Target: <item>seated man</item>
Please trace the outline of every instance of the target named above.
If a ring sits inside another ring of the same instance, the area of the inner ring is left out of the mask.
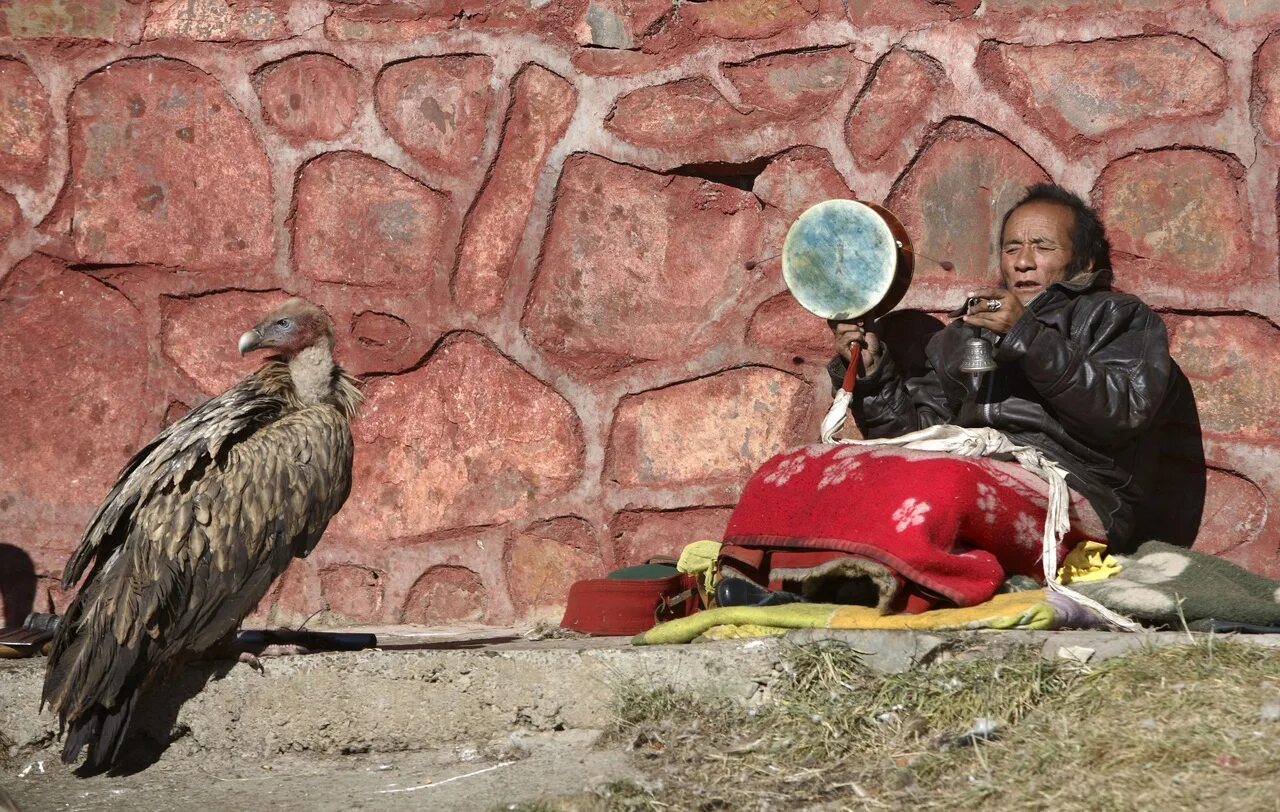
[[[1055,185],[1036,184],[1005,216],[1000,235],[999,286],[973,292],[965,314],[929,340],[925,374],[909,379],[899,373],[872,325],[857,322],[832,324],[837,354],[828,369],[838,387],[858,346],[864,371],[857,379],[850,410],[866,438],[888,438],[938,424],[996,428],[1017,444],[1036,448],[1067,471],[1073,530],[1063,547],[1087,537],[1120,543],[1133,532],[1136,504],[1146,496],[1155,457],[1154,423],[1168,388],[1172,366],[1162,319],[1135,297],[1111,291],[1109,255],[1104,230],[1095,212],[1075,195]],[[811,447],[766,462],[749,485],[725,535],[729,545],[840,550],[870,562],[882,609],[975,603],[989,598],[1007,575],[1037,575],[1047,486],[1013,463],[852,445]],[[977,334],[993,342],[996,370],[978,376],[960,371],[966,341]],[[851,479],[856,470],[859,481],[835,503],[829,485]],[[898,600],[887,600],[883,567],[899,580]],[[805,565],[780,577],[813,576],[822,571]],[[927,598],[912,605],[900,599],[913,588]],[[767,489],[795,478],[787,495]]]

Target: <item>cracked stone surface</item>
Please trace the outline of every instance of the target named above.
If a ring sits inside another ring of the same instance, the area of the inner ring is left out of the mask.
[[[395,141],[424,166],[452,175],[466,174],[477,166],[484,146],[488,114],[494,98],[490,83],[493,66],[490,58],[477,56],[446,56],[412,59],[390,65],[377,77],[376,106],[378,115]]]
[[[335,139],[348,131],[358,113],[359,93],[359,76],[357,71],[342,61],[324,54],[301,54],[264,67],[256,75],[258,93],[261,100],[264,120],[271,126],[287,136],[298,141]]]
[[[295,263],[300,273],[316,280],[365,286],[420,287],[444,267],[440,254],[448,202],[447,195],[432,189],[373,157],[353,152],[328,153],[307,164],[298,183],[293,231]]]
[[[380,547],[391,540],[448,529],[505,522],[523,515],[532,505],[567,492],[580,479],[583,449],[580,422],[562,397],[497,352],[493,345],[473,334],[456,334],[439,347],[422,367],[404,374],[381,378],[368,385],[362,418],[353,429],[361,447],[356,456],[353,491],[347,506],[331,523],[334,531],[361,544]]]
[[[186,63],[171,59],[140,59],[113,64],[86,79],[76,88],[70,103],[71,176],[66,198],[75,252],[82,261],[97,263],[151,263],[190,270],[256,266],[266,261],[274,251],[270,213],[273,192],[266,152],[249,122],[213,78]]]

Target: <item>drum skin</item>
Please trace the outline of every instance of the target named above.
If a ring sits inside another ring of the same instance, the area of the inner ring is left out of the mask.
[[[914,265],[910,241],[900,222],[885,208],[853,200],[835,199],[817,204],[800,215],[788,231],[782,251],[783,278],[792,294],[803,307],[821,318],[837,321],[873,318],[888,312],[900,302],[910,284]]]

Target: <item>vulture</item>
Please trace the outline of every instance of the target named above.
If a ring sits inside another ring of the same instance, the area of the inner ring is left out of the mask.
[[[308,556],[350,491],[353,443],[349,425],[361,398],[354,379],[333,362],[333,323],[319,307],[292,298],[239,338],[240,355],[261,349],[275,352],[256,371],[163,430],[127,462],[66,565],[61,583],[68,589],[90,570],[58,626],[49,656],[42,698],[57,714],[65,737],[62,761],[72,765],[86,745],[89,751],[82,769],[92,775],[115,765],[141,694],[177,666],[230,637],[294,557]]]

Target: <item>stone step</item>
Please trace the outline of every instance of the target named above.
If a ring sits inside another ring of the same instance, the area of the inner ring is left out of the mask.
[[[900,671],[941,656],[1001,656],[1013,649],[1036,646],[1048,657],[1066,655],[1099,660],[1143,646],[1187,642],[1189,635],[1170,632],[1133,635],[1094,632],[1011,632],[938,635],[918,632],[798,630],[781,637],[668,646],[635,647],[626,638],[525,639],[509,628],[423,631],[381,629],[378,649],[263,659],[265,674],[233,662],[207,661],[187,666],[147,703],[138,720],[141,729],[160,742],[171,729],[182,734],[175,744],[201,752],[224,751],[253,756],[290,752],[334,754],[396,752],[481,743],[519,731],[599,730],[610,723],[619,687],[636,683],[746,702],[764,702],[780,673],[788,646],[836,639],[862,652],[865,663],[881,671]],[[11,755],[52,754],[56,723],[50,713],[37,714],[45,660],[0,660],[0,731],[11,743]],[[1240,638],[1267,645],[1280,645],[1280,634]]]
[[[57,761],[56,724],[50,713],[37,714],[45,661],[41,658],[0,661],[0,733],[9,745],[0,786],[13,784],[22,809],[189,809],[197,797],[173,789],[212,770],[228,781],[259,781],[263,772],[286,771],[297,780],[272,783],[272,804],[281,809],[350,809],[281,794],[280,785],[300,789],[316,774],[343,774],[344,784],[378,796],[371,808],[415,808],[409,787],[453,779],[459,785],[485,775],[486,804],[534,798],[545,783],[530,778],[542,763],[555,763],[559,782],[586,782],[629,773],[618,749],[596,748],[593,742],[614,720],[620,688],[637,684],[747,703],[765,703],[784,672],[789,649],[798,644],[838,641],[860,651],[869,667],[896,672],[946,657],[1004,657],[1030,649],[1043,655],[1095,662],[1145,646],[1185,643],[1191,637],[1183,633],[1027,632],[936,634],[913,632],[797,630],[781,637],[637,648],[624,638],[527,640],[509,629],[436,630],[381,629],[378,649],[264,659],[265,675],[244,664],[209,661],[188,665],[150,698],[138,719],[138,733],[129,742],[143,771],[129,779],[74,779]],[[1280,634],[1236,638],[1264,645],[1280,646]],[[432,789],[432,805],[452,796],[442,787]],[[455,799],[447,808],[472,808]]]

